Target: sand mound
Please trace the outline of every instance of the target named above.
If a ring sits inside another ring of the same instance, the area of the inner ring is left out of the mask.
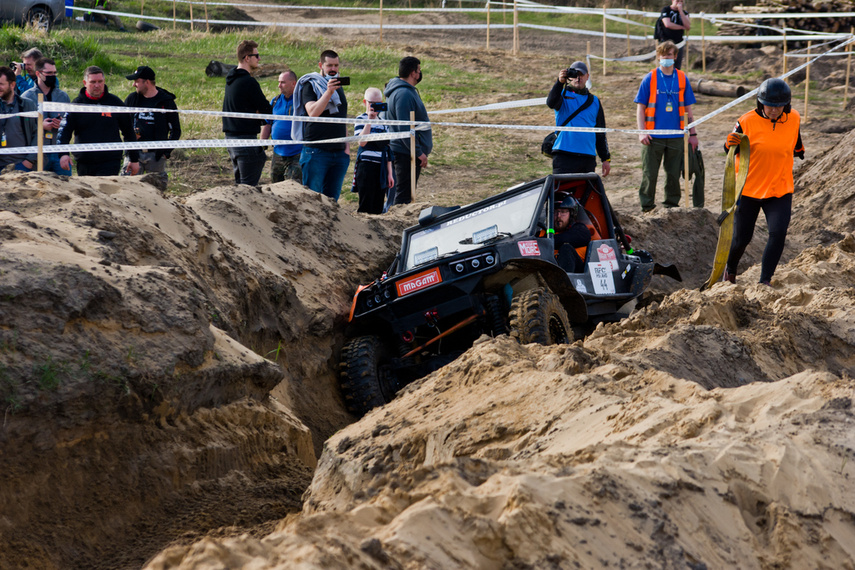
[[[264,539],[209,540],[163,552],[148,568],[303,565],[313,568],[514,568],[629,567],[684,568],[852,567],[855,502],[847,481],[853,472],[853,391],[855,323],[855,239],[851,234],[840,243],[807,251],[781,272],[782,287],[717,285],[709,292],[682,291],[618,324],[602,326],[583,343],[560,347],[520,346],[508,338],[483,339],[460,359],[405,389],[398,399],[336,434],[327,442],[301,516]]]

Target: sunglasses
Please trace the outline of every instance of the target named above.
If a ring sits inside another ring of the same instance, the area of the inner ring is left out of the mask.
[[[248,54],[247,57],[253,57],[260,58],[260,54],[258,53],[254,53],[256,54]]]

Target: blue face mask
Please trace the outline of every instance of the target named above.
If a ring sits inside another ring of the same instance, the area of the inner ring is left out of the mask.
[[[674,65],[675,63],[675,59],[661,58],[659,64],[661,68],[670,67]]]

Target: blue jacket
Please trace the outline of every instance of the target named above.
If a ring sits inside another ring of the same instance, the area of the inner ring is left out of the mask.
[[[388,107],[386,114],[386,119],[393,120],[410,120],[410,112],[415,110],[415,121],[429,121],[428,115],[425,107],[415,87],[402,79],[397,77],[390,80],[387,85],[385,91]],[[416,157],[422,154],[429,155],[432,150],[432,134],[431,129],[416,131]],[[394,153],[410,155],[410,138],[391,140],[390,145]],[[409,131],[409,127],[405,125],[389,125],[389,132],[404,132]]]
[[[610,160],[610,151],[605,133],[593,133],[560,131],[553,147],[553,152],[593,156],[598,155],[602,161]],[[587,100],[588,94],[587,90],[582,94],[573,92],[562,84],[556,81],[547,98],[547,105],[555,111],[556,126],[561,126],[567,118],[571,115]],[[594,98],[592,104],[574,117],[566,126],[577,127],[593,127],[606,128],[603,108],[597,96],[590,95]]]

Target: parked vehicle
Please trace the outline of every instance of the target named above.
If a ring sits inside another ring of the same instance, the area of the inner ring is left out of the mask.
[[[66,0],[1,0],[0,5],[0,22],[12,22],[18,25],[31,25],[49,32],[54,26],[64,20],[66,13]]]
[[[657,265],[647,251],[632,249],[611,207],[599,176],[592,173],[550,176],[518,186],[474,204],[451,208],[431,207],[421,212],[418,225],[403,231],[402,248],[389,269],[374,282],[357,290],[351,309],[347,341],[341,352],[340,383],[348,410],[358,415],[392,400],[401,387],[458,357],[482,334],[498,335],[508,333],[522,343],[558,344],[572,342],[599,321],[616,321],[628,315],[656,272],[681,280],[677,268]],[[554,208],[570,195],[582,205],[577,220],[587,224],[593,241],[579,254],[586,264],[583,273],[568,273],[557,263],[552,236]]]

